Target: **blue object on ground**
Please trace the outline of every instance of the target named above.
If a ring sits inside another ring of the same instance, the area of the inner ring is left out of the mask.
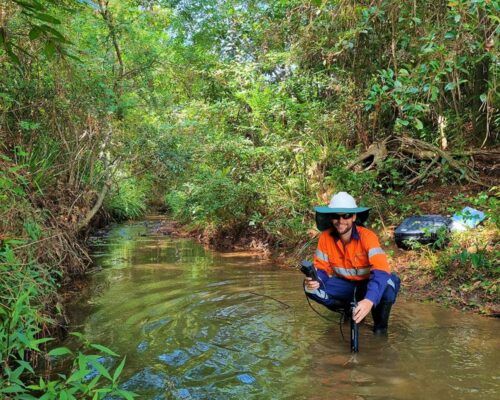
[[[469,228],[474,228],[482,222],[486,217],[485,213],[467,206],[467,207],[463,208],[460,212],[456,213],[451,217],[452,221],[463,225]]]

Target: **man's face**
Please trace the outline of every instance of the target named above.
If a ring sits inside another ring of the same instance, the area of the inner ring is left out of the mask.
[[[348,233],[352,228],[354,222],[355,222],[356,218],[356,214],[332,214],[332,223],[339,235],[342,235]]]

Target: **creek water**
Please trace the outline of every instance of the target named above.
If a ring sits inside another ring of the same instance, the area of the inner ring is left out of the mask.
[[[345,342],[341,335],[337,316],[316,305],[316,309],[333,321],[322,320],[309,308],[302,290],[302,274],[297,271],[281,269],[255,255],[240,253],[219,253],[207,250],[195,241],[148,234],[148,226],[155,221],[117,225],[96,245],[93,256],[101,270],[93,275],[88,294],[70,306],[72,330],[81,332],[91,341],[106,345],[128,359],[121,378],[122,386],[139,394],[140,399],[449,399],[498,399],[500,386],[498,321],[447,309],[435,305],[407,302],[402,295],[393,309],[388,338],[375,337],[370,330],[371,316],[360,328],[360,353],[351,356],[348,339],[349,325],[342,324]],[[103,357],[103,363],[110,366],[120,361]]]

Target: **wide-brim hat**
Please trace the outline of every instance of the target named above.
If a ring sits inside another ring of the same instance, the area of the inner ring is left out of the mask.
[[[356,220],[356,224],[363,224],[367,219],[371,208],[367,207],[358,207],[354,198],[346,192],[340,192],[332,196],[330,203],[326,206],[318,206],[314,207],[316,214],[316,222],[318,229],[322,231],[331,227],[332,227],[331,218],[331,214],[338,213],[344,214],[347,213],[352,213],[357,215]]]

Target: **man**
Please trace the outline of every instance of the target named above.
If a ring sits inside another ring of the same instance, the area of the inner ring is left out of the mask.
[[[314,258],[314,265],[317,270],[319,282],[306,277],[304,284],[306,295],[326,307],[333,308],[340,302],[348,303],[352,300],[355,290],[359,305],[353,311],[355,323],[360,323],[371,310],[374,322],[374,332],[378,334],[385,334],[387,330],[390,311],[399,290],[400,280],[395,274],[391,274],[386,255],[381,248],[376,234],[360,225],[367,219],[370,208],[364,207],[358,207],[353,197],[344,191],[333,196],[328,206],[315,207],[318,229],[322,230]]]

